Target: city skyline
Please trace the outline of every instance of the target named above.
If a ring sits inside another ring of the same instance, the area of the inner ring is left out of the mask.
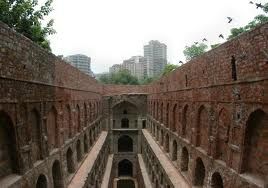
[[[158,40],[164,43],[169,47],[168,52],[168,63],[177,64],[181,60],[186,60],[183,54],[184,46],[193,44],[196,41],[201,41],[205,36],[208,40],[208,45],[226,41],[217,37],[221,32],[226,38],[231,28],[243,26],[253,19],[258,14],[262,14],[261,10],[252,5],[247,1],[240,0],[236,1],[229,0],[223,1],[208,0],[199,2],[195,1],[186,1],[178,2],[170,0],[166,1],[156,1],[148,0],[144,1],[138,0],[134,2],[127,2],[120,0],[116,0],[112,2],[103,0],[97,1],[83,1],[79,0],[75,3],[58,0],[53,3],[54,11],[50,14],[51,18],[55,18],[55,23],[54,27],[58,33],[49,37],[51,42],[52,52],[57,55],[84,54],[92,57],[92,70],[94,73],[107,72],[109,67],[114,64],[120,63],[133,55],[142,55],[144,51],[140,48],[151,40]],[[234,18],[231,24],[228,24],[227,16]],[[265,2],[261,0],[257,2]],[[190,9],[185,8],[190,6]],[[41,0],[40,3],[45,1]]]

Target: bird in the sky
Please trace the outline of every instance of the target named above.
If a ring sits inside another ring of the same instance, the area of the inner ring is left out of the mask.
[[[183,64],[183,62],[181,61],[179,61],[179,64]]]
[[[233,19],[231,17],[227,17],[228,21],[228,23],[231,23]]]
[[[195,45],[199,44],[197,43],[199,42],[194,42]]]
[[[250,4],[254,4],[254,2],[252,1],[249,2]]]
[[[257,10],[259,8],[263,8],[264,6],[260,3],[255,3]]]
[[[204,42],[208,40],[206,39],[205,37],[202,41]]]
[[[225,39],[224,38],[224,37],[221,33],[219,36],[219,38]]]

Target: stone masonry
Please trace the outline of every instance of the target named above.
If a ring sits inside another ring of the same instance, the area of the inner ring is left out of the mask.
[[[149,85],[139,86],[103,85],[46,51],[0,22],[0,187],[23,188],[60,188],[71,187],[98,188],[105,184],[110,188],[133,187],[177,188],[181,187],[246,188],[262,188],[268,185],[268,23],[227,42],[178,68],[174,71]],[[105,173],[109,165],[110,175]]]

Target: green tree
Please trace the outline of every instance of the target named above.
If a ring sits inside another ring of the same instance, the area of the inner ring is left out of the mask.
[[[230,32],[231,32],[231,33],[228,38],[228,40],[229,40],[236,37],[245,32],[255,28],[257,26],[266,22],[268,22],[268,16],[266,15],[268,12],[268,3],[266,3],[262,9],[263,10],[265,14],[261,14],[254,17],[254,19],[245,26],[243,27],[236,28],[232,28]]]
[[[206,52],[206,50],[208,47],[207,45],[203,43],[198,43],[200,44],[194,44],[189,47],[190,46],[186,46],[183,52],[185,56],[188,61]]]
[[[101,83],[108,84],[115,84],[132,85],[138,85],[139,83],[137,78],[131,75],[129,71],[127,70],[122,70],[116,73],[105,75],[100,76],[99,80]]]
[[[38,4],[38,0],[0,0],[0,20],[5,23],[10,27],[14,29],[28,38],[35,42],[42,47],[46,49],[50,50],[50,44],[46,36],[56,33],[53,27],[54,20],[52,19],[46,23],[46,26],[42,26],[42,22],[43,22],[45,17],[49,15],[49,13],[53,10],[51,6],[53,0],[48,0],[37,10]]]
[[[179,66],[172,64],[167,64],[164,69],[162,73],[163,76],[169,73],[177,68]]]

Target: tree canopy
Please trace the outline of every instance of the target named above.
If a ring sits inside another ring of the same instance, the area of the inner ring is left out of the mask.
[[[186,58],[187,61],[188,59],[188,61],[206,52],[206,50],[208,47],[207,45],[203,43],[198,43],[200,44],[194,44],[189,47],[190,46],[186,46],[183,52]]]
[[[268,11],[268,3],[266,3],[262,8],[262,9],[264,12],[264,14],[262,14],[255,16],[253,20],[246,25],[247,26],[236,28],[232,28],[230,32],[231,32],[231,33],[228,38],[228,40],[229,40],[236,37],[241,34],[254,28],[257,26],[266,22],[268,22],[268,15],[267,17]]]
[[[137,78],[131,75],[129,71],[127,70],[122,70],[116,73],[108,74],[100,76],[99,81],[105,84],[115,84],[132,85],[138,85],[139,83]]]
[[[48,42],[47,36],[55,33],[53,26],[54,20],[52,19],[47,22],[46,26],[42,26],[45,17],[49,15],[49,13],[53,10],[51,6],[53,0],[47,0],[38,10],[38,0],[0,0],[0,20],[5,23],[10,27],[14,29],[28,38],[35,42],[42,47],[46,49],[51,50],[49,40]]]
[[[177,68],[179,66],[172,64],[167,64],[164,69],[162,73],[163,76],[171,72]]]

